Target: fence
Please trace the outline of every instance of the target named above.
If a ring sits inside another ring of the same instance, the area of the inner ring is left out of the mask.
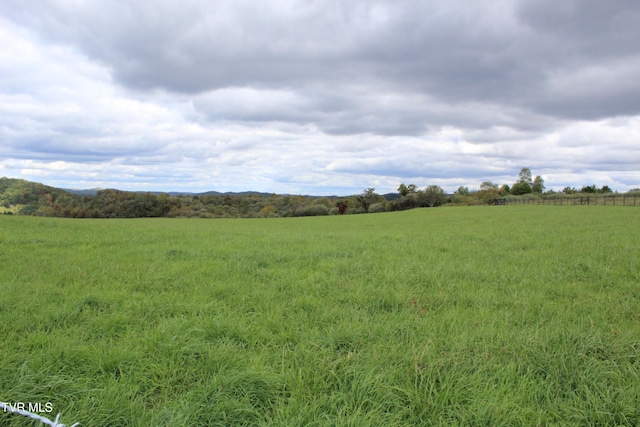
[[[610,206],[640,206],[640,196],[634,195],[607,195],[605,196],[585,196],[563,197],[550,197],[546,198],[542,197],[536,198],[510,198],[492,199],[488,200],[488,204],[493,205],[581,205]]]
[[[0,402],[0,408],[5,412],[9,412],[14,413],[31,418],[49,426],[54,427],[66,427],[66,425],[59,422],[60,413],[56,416],[55,420],[52,421],[47,418],[41,416],[16,407],[13,405]],[[69,427],[76,427],[80,425],[80,423],[75,423]]]

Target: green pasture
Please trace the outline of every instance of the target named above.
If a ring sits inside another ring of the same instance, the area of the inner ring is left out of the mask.
[[[62,422],[94,426],[425,426],[640,425],[640,208],[579,206],[486,206],[421,209],[394,213],[300,218],[205,220],[165,219],[87,220],[0,215],[0,402],[50,402]],[[0,411],[0,426],[35,426],[36,422]]]

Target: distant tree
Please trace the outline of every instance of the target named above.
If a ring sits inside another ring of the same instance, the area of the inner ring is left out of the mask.
[[[576,188],[567,186],[562,190],[563,195],[564,194],[572,194],[577,193],[578,190]]]
[[[442,188],[436,185],[431,185],[426,187],[421,196],[420,199],[423,199],[427,207],[433,207],[440,206],[446,199],[444,191]]]
[[[457,190],[456,190],[454,194],[456,195],[463,196],[469,196],[470,192],[469,188],[464,186],[459,186]]]
[[[494,190],[497,191],[499,187],[498,184],[496,184],[490,181],[485,181],[481,183],[480,187],[480,191]]]
[[[485,203],[490,200],[497,198],[499,195],[498,188],[499,188],[498,184],[494,183],[490,181],[485,181],[480,184],[480,189],[473,195],[482,202]]]
[[[416,193],[417,189],[416,185],[414,184],[410,184],[407,186],[403,183],[399,185],[398,192],[399,193],[401,197],[405,197],[411,194],[412,194]]]
[[[510,193],[510,189],[509,185],[505,184],[503,184],[498,191],[498,192],[501,196],[505,196]]]
[[[605,185],[603,185],[599,191],[599,192],[604,193],[612,193],[613,191],[609,186]]]
[[[462,205],[470,205],[474,204],[471,195],[472,194],[468,187],[464,186],[459,186],[457,190],[453,194],[450,200],[453,204]]]
[[[262,207],[259,212],[259,216],[264,217],[271,217],[275,216],[275,210],[274,206],[270,205],[265,205],[267,206]]]
[[[540,194],[544,191],[545,187],[544,185],[544,181],[542,177],[538,175],[539,176],[536,176],[531,187],[532,192],[535,193]]]
[[[511,188],[510,193],[513,195],[519,195],[528,194],[532,192],[532,189],[529,183],[525,182],[516,182]]]
[[[361,206],[364,211],[368,212],[370,206],[374,203],[379,202],[385,200],[381,196],[375,193],[375,188],[371,187],[363,191],[358,197],[358,202]]]
[[[580,191],[582,193],[596,193],[598,190],[596,186],[595,185],[592,185],[588,186],[583,186]]]
[[[527,183],[530,187],[533,185],[532,176],[530,168],[526,167],[525,167],[520,170],[517,183]]]
[[[339,214],[345,214],[349,206],[348,201],[340,201],[336,203],[336,207],[338,211]]]

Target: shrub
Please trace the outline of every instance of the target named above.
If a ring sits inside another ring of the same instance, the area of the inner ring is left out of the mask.
[[[532,192],[531,186],[526,182],[518,182],[511,187],[511,194],[514,195],[519,195],[528,194]]]
[[[382,202],[383,203],[376,203],[372,204],[369,208],[369,213],[387,212],[387,208],[386,203]]]
[[[18,213],[21,215],[33,215],[36,211],[38,207],[35,205],[25,205],[20,209]]]
[[[324,205],[320,204],[313,204],[300,209],[296,212],[296,216],[321,216],[329,214],[329,208]]]

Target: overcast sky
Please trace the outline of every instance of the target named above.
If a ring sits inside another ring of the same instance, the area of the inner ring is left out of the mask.
[[[1,0],[0,13],[0,176],[26,179],[64,188],[110,188],[158,191],[258,191],[299,194],[348,195],[373,186],[379,194],[397,190],[399,184],[438,185],[451,192],[464,185],[476,190],[483,181],[512,184],[523,166],[542,176],[548,189],[596,184],[622,191],[640,187],[640,8],[639,0],[275,0],[121,0]]]

